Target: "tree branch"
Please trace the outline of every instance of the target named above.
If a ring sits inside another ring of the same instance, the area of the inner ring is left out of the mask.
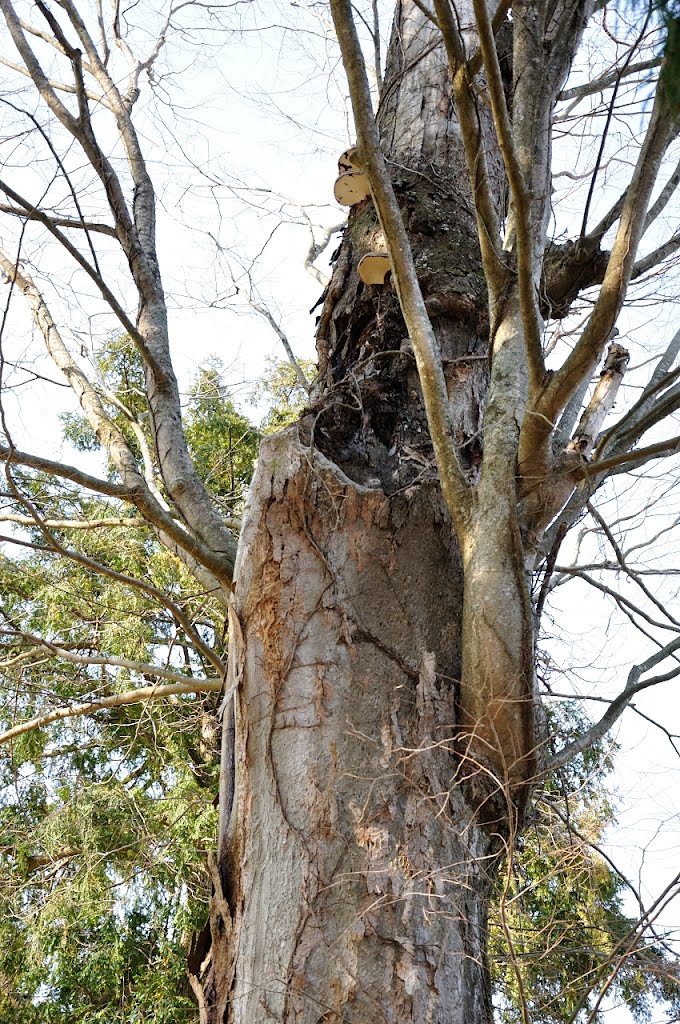
[[[664,441],[639,449],[634,449],[614,456],[585,464],[582,469],[584,476],[591,477],[625,465],[636,464],[640,465],[653,459],[680,453],[680,435]]]
[[[296,358],[287,336],[266,305],[255,298],[250,272],[244,269],[244,274],[249,284],[245,292],[245,299],[249,306],[268,323],[281,342],[289,362],[293,368],[299,384],[309,396],[311,385],[305,376]],[[241,288],[238,284],[231,268],[228,264],[234,288],[237,294],[241,294]]]
[[[512,205],[512,225],[517,241],[517,283],[527,362],[530,394],[535,394],[543,380],[545,372],[541,341],[540,318],[536,296],[533,249],[534,245],[533,233],[534,221],[531,200],[515,146],[507,107],[494,35],[486,0],[473,0],[483,62],[487,80],[495,129],[510,189]]]
[[[526,417],[523,443],[524,451],[530,453],[541,449],[549,438],[558,416],[582,380],[590,376],[613,329],[626,294],[633,270],[636,252],[644,227],[649,200],[663,156],[678,127],[670,114],[661,84],[657,91],[647,131],[626,196],[615,241],[611,251],[600,292],[583,334],[563,364],[552,376]]]
[[[595,453],[595,458],[606,457],[607,453],[615,453],[617,446],[623,444],[624,448],[636,443],[643,433],[661,419],[673,411],[666,400],[670,393],[655,402],[655,396],[671,387],[680,376],[680,367],[670,373],[670,369],[680,352],[680,330],[678,330],[657,363],[653,373],[640,398],[603,436],[599,441]],[[630,445],[624,444],[627,438]]]
[[[95,281],[103,295],[139,349],[145,365],[147,397],[159,464],[165,487],[187,525],[213,553],[213,562],[222,560],[230,575],[237,545],[216,511],[190,457],[182,428],[179,390],[170,355],[166,304],[160,277],[156,247],[155,194],[131,115],[131,111],[103,62],[72,0],[61,0],[60,5],[76,32],[89,62],[83,66],[81,50],[71,47],[49,7],[41,0],[34,0],[72,65],[80,116],[74,117],[54,93],[27,39],[10,0],[0,0],[12,39],[42,99],[75,141],[79,144],[101,182],[138,295],[137,325],[132,325],[108,287],[66,237],[46,219],[43,223]],[[97,140],[88,107],[82,71],[85,65],[107,97],[124,150],[133,189],[132,210],[128,206],[118,174]],[[32,208],[7,187],[6,193],[13,202]]]
[[[59,217],[41,210],[32,209],[28,210],[24,207],[18,207],[0,203],[0,212],[18,217],[27,220],[35,220],[44,224],[47,218],[53,226],[79,229],[91,232],[104,234],[116,238],[115,229],[107,224],[94,222],[82,221],[71,218]]]
[[[583,412],[571,443],[584,457],[589,457],[607,416],[613,407],[630,357],[629,352],[616,342],[611,342],[608,354],[598,382],[587,406]]]
[[[449,0],[433,0],[444,41],[464,147],[474,205],[480,248],[485,275],[491,295],[498,296],[507,282],[507,272],[501,251],[500,227],[496,203],[490,189],[486,158],[480,128],[479,113],[476,106],[473,87],[474,70],[465,62],[465,48]],[[481,54],[472,59],[477,65],[481,59]]]
[[[100,710],[138,703],[151,699],[183,694],[193,694],[207,692],[218,692],[222,687],[222,681],[205,679],[184,683],[174,683],[165,685],[144,687],[117,694],[86,703],[56,710],[14,726],[0,735],[0,744],[4,744],[24,734],[44,727],[54,722],[77,716],[87,715]]]
[[[36,208],[7,184],[0,179],[0,188],[12,201],[25,209],[31,215],[30,219],[38,221],[43,224],[54,237],[93,281],[123,328],[130,336],[140,350],[141,356],[148,361],[149,356],[145,348],[144,340],[135,326],[97,270],[82,254],[59,229],[46,214]]]
[[[124,485],[92,476],[70,465],[45,458],[4,445],[0,443],[0,458],[11,461],[15,463],[77,484],[91,491],[111,497],[116,497],[134,504],[136,495],[135,491]]]
[[[623,72],[615,68],[597,78],[593,79],[589,82],[561,91],[557,98],[560,102],[583,98],[601,91],[615,84],[623,78],[661,66],[661,57],[654,57],[628,66]]]
[[[643,680],[642,675],[650,670],[680,649],[680,638],[676,638],[642,663],[631,668],[625,687],[611,703],[601,719],[579,737],[554,755],[548,762],[547,771],[552,771],[566,764],[574,757],[586,750],[609,732],[635,695],[642,690],[677,677],[680,673],[680,665],[666,673]]]
[[[304,266],[307,272],[324,288],[328,286],[330,279],[314,266],[314,262],[319,255],[325,251],[333,235],[343,230],[346,225],[346,221],[344,220],[324,230],[320,240],[318,241],[314,238],[313,226],[305,210],[302,211],[308,223],[311,239],[309,247],[304,259]]]
[[[150,524],[146,519],[140,518],[109,517],[89,520],[85,519],[78,520],[72,519],[43,519],[44,525],[50,529],[65,530],[80,530],[126,528],[150,528]],[[0,522],[10,522],[25,526],[35,527],[36,523],[32,517],[18,514],[0,514]]]
[[[0,629],[0,636],[17,637],[54,656],[74,664],[86,666],[108,666],[116,668],[124,668],[144,676],[151,675],[168,681],[189,684],[195,681],[192,677],[174,670],[160,668],[148,663],[139,662],[134,660],[109,656],[82,655],[66,649],[60,645],[23,630],[8,630]],[[202,683],[221,683],[220,679],[198,680]]]
[[[650,208],[645,221],[645,231],[649,228],[652,223],[663,211],[672,197],[680,183],[680,160],[657,198]]]
[[[654,268],[674,253],[680,249],[680,230],[674,233],[669,240],[635,263],[632,274],[632,279],[635,280],[648,271]]]
[[[43,335],[48,353],[64,375],[77,396],[90,424],[109,455],[121,477],[126,495],[150,523],[195,557],[199,554],[205,567],[223,582],[231,583],[235,558],[235,541],[231,538],[231,547],[225,552],[217,552],[197,538],[188,534],[162,506],[149,489],[123,436],[107,415],[96,392],[68,351],[42,295],[27,272],[19,268],[0,252],[0,265],[10,281],[14,281],[23,293],[31,309],[35,321]],[[10,447],[8,454],[11,461],[13,451]]]

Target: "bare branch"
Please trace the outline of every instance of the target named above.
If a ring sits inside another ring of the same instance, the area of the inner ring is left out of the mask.
[[[273,316],[267,306],[256,298],[249,271],[244,271],[248,284],[244,291],[244,295],[249,306],[268,323],[281,342],[289,362],[293,368],[299,384],[308,395],[311,390],[311,385],[305,376],[296,358],[287,336],[280,325]],[[236,293],[240,294],[242,290],[229,265],[229,270]]]
[[[675,232],[669,240],[635,263],[632,274],[633,281],[638,278],[648,271],[653,269],[670,256],[680,249],[680,230]]]
[[[182,683],[177,683],[139,688],[71,707],[58,709],[14,726],[0,735],[0,744],[5,744],[20,736],[58,721],[77,716],[88,715],[100,710],[138,703],[152,699],[180,695],[219,691],[223,685],[221,681],[205,679]]]
[[[30,219],[38,221],[45,226],[53,236],[73,258],[76,262],[95,283],[114,314],[116,315],[122,326],[138,346],[143,357],[149,359],[143,340],[138,330],[99,273],[51,220],[51,218],[35,207],[7,184],[0,179],[0,189],[16,204],[22,207],[31,215]]]
[[[252,309],[265,319],[272,328],[281,342],[289,362],[293,368],[297,379],[300,386],[309,394],[311,390],[311,385],[305,376],[296,358],[287,336],[281,327],[274,318],[268,308],[249,295],[248,302]]]
[[[645,223],[645,232],[663,211],[674,194],[680,182],[680,160],[661,192],[655,201],[649,209]]]
[[[601,439],[597,446],[595,453],[595,460],[606,458],[612,455],[619,455],[631,449],[648,430],[674,413],[680,406],[680,384],[675,383],[680,375],[680,367],[674,371],[658,378],[654,383],[650,382],[640,399]],[[652,381],[658,376],[655,371]],[[672,341],[670,348],[675,347]]]
[[[582,380],[590,376],[611,333],[624,300],[633,270],[638,244],[642,234],[649,200],[663,156],[677,128],[669,114],[663,88],[658,87],[647,131],[626,196],[615,241],[610,254],[602,286],[586,328],[578,342],[561,367],[555,372],[527,417],[524,443],[525,451],[532,452],[540,449],[545,443],[559,414]]]
[[[125,254],[139,297],[137,324],[133,326],[106,284],[62,233],[47,220],[43,222],[97,284],[105,298],[141,352],[147,376],[147,394],[161,473],[167,490],[188,526],[232,573],[236,543],[218,515],[190,457],[182,429],[179,390],[170,356],[166,305],[159,272],[155,238],[155,194],[128,106],[102,61],[84,23],[70,0],[61,0],[61,5],[75,30],[89,60],[89,70],[107,96],[125,152],[134,190],[134,200],[131,212],[113,165],[98,143],[91,121],[82,75],[82,53],[69,45],[52,13],[41,0],[35,1],[73,67],[80,114],[76,119],[57,98],[29,44],[10,0],[0,0],[0,5],[17,48],[43,100],[82,149],[103,186],[116,227],[116,233]],[[33,209],[7,186],[3,189],[14,203]]]
[[[484,148],[473,86],[474,70],[465,63],[465,48],[449,0],[434,0],[435,8],[445,46],[464,146],[475,210],[480,247],[486,280],[492,293],[497,296],[506,283],[507,275],[500,244],[500,227],[496,204],[491,192]]]
[[[630,50],[623,64],[619,70],[608,106],[605,123],[602,131],[597,155],[583,212],[580,237],[586,236],[590,208],[598,175],[601,168],[604,151],[612,118],[614,113],[617,95],[624,73],[645,33],[652,10],[648,9],[640,34]]]
[[[534,249],[532,206],[524,175],[516,149],[510,122],[493,31],[486,0],[472,0],[479,33],[480,47],[487,79],[495,128],[509,184],[512,202],[512,225],[517,241],[517,282],[529,378],[530,393],[535,393],[542,382],[545,373],[534,268]]]
[[[56,92],[61,92],[72,95],[77,95],[78,91],[76,87],[53,79],[47,79],[47,83],[50,88]],[[4,57],[0,56],[0,65],[4,66],[30,79],[32,74],[24,67],[11,61]],[[97,104],[110,109],[105,97],[88,90],[86,94],[88,99]]]
[[[591,462],[585,465],[582,470],[584,475],[590,477],[624,466],[641,465],[653,459],[680,453],[680,435],[640,449],[633,449],[615,456]]]
[[[66,530],[81,530],[127,528],[151,528],[147,520],[140,518],[109,517],[96,519],[46,519],[42,521],[49,529]],[[10,522],[25,526],[37,526],[33,517],[16,514],[0,514],[0,522]]]
[[[630,64],[622,71],[616,67],[600,76],[580,85],[562,91],[558,96],[559,102],[584,98],[604,90],[614,85],[622,79],[661,66],[661,57],[654,57],[646,60]]]
[[[637,572],[627,564],[624,554],[616,540],[612,531],[605,520],[594,506],[589,501],[587,504],[588,512],[603,532],[614,552],[618,564],[621,569],[640,589],[651,603],[675,626],[680,626],[680,622],[669,612],[665,604],[659,600],[647,586]]]
[[[645,689],[677,677],[680,673],[680,664],[666,673],[645,679],[641,677],[680,649],[680,638],[676,638],[640,664],[631,668],[625,687],[613,701],[601,719],[579,737],[554,755],[548,762],[547,770],[551,771],[566,764],[574,757],[586,750],[608,733],[636,694]]]
[[[15,637],[33,645],[33,649],[48,653],[55,657],[77,665],[90,666],[107,666],[126,669],[144,676],[152,676],[169,681],[189,684],[197,681],[201,683],[221,683],[220,679],[197,680],[183,673],[158,667],[151,664],[128,659],[109,656],[81,655],[65,648],[61,645],[22,630],[8,630],[0,629],[0,636],[6,636]],[[30,656],[32,652],[24,652]]]
[[[111,237],[116,237],[115,229],[106,224],[86,221],[81,221],[71,218],[59,217],[45,211],[0,204],[0,212],[12,215],[27,220],[35,220],[44,224],[47,218],[54,227],[64,227],[84,230],[90,232],[105,234]]]
[[[620,217],[626,199],[627,191],[620,195],[607,212],[601,219],[584,237],[592,243],[600,243],[606,233]]]
[[[347,225],[345,220],[324,230],[319,240],[316,240],[311,222],[307,216],[310,235],[310,245],[307,253],[304,259],[304,266],[308,273],[324,288],[328,286],[330,278],[321,272],[314,266],[314,262],[318,257],[327,247],[333,235],[341,231]],[[306,216],[306,211],[302,212]]]
[[[16,464],[28,467],[55,477],[73,482],[91,491],[134,503],[136,492],[121,484],[95,477],[82,471],[75,467],[68,464],[48,459],[4,445],[0,443],[0,458],[11,461]]]
[[[574,436],[572,443],[584,457],[588,457],[594,446],[607,416],[613,407],[630,357],[629,352],[616,342],[612,342],[599,380],[588,405],[583,412]]]
[[[43,297],[26,271],[19,268],[0,252],[0,266],[9,279],[18,285],[30,306],[36,323],[43,335],[48,352],[73,389],[94,431],[108,453],[121,476],[125,494],[151,524],[172,538],[174,542],[194,557],[200,549],[202,563],[219,579],[230,582],[235,558],[235,542],[231,539],[231,548],[224,553],[216,552],[197,538],[189,535],[162,506],[150,491],[123,436],[107,415],[99,397],[81,369],[74,361],[62,339]],[[11,447],[8,452],[9,460],[13,458]]]

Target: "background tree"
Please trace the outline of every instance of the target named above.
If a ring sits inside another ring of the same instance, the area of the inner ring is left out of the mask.
[[[200,679],[211,671],[193,640],[200,636],[219,652],[223,638],[223,610],[206,596],[154,538],[143,519],[131,517],[125,501],[85,497],[82,492],[47,475],[27,471],[16,474],[41,519],[78,553],[112,568],[125,579],[104,577],[71,560],[55,563],[33,518],[4,510],[3,519],[27,528],[29,551],[3,561],[2,705],[24,722],[57,719],[50,728],[18,733],[11,741],[11,758],[3,761],[2,842],[2,1013],[18,1022],[154,1020],[170,1024],[195,1018],[195,1005],[185,970],[192,932],[201,930],[207,911],[205,860],[214,843],[219,756],[217,709],[221,682]],[[251,473],[259,434],[225,397],[216,366],[202,370],[192,389],[186,432],[197,464],[232,517],[240,515],[244,484]],[[101,382],[130,411],[140,393],[141,365],[135,352],[125,340],[111,345],[100,364]],[[66,433],[78,451],[100,447],[86,419],[75,415],[65,418]],[[134,585],[140,578],[175,599],[191,628],[185,633],[167,610]],[[121,412],[116,418],[140,459],[141,449]]]
[[[228,612],[230,651],[222,711],[219,850],[211,871],[210,952],[194,950],[190,981],[204,1021],[441,1020],[484,1024],[490,1017],[489,912],[498,901],[491,933],[502,1011],[593,1021],[614,985],[644,1009],[641,988],[664,973],[654,992],[675,999],[669,954],[651,929],[674,885],[627,922],[612,878],[586,850],[601,835],[604,807],[573,865],[599,939],[574,955],[563,938],[577,935],[547,878],[543,895],[530,880],[515,897],[518,846],[525,831],[525,870],[557,871],[529,831],[538,808],[556,815],[552,775],[583,763],[642,689],[677,676],[677,622],[634,564],[636,545],[592,503],[606,482],[677,451],[668,423],[678,410],[678,336],[628,368],[629,350],[613,339],[632,281],[665,273],[680,241],[662,226],[680,176],[665,164],[677,135],[677,111],[656,14],[594,12],[589,4],[398,4],[384,70],[376,59],[377,122],[350,4],[333,0],[331,10],[348,82],[359,143],[340,162],[354,200],[317,323],[318,376],[299,424],[264,441],[237,547],[234,529],[248,463],[212,458],[227,425],[252,444],[255,435],[224,402],[214,367],[198,381],[184,432],[158,257],[155,195],[142,141],[154,122],[140,102],[146,77],[157,99],[159,61],[168,41],[231,15],[221,8],[168,7],[161,29],[150,34],[149,14],[36,3],[26,14],[1,0],[14,57],[2,60],[29,92],[5,97],[9,155],[24,142],[24,183],[0,178],[10,245],[1,258],[12,311],[21,292],[50,359],[78,398],[90,438],[73,418],[66,427],[83,448],[101,445],[109,466],[101,475],[18,447],[5,415],[6,541],[29,552],[9,568],[6,669],[15,686],[4,741],[34,743],[35,730],[91,712],[133,707],[134,739],[145,731],[147,697],[216,694],[226,679],[221,617]],[[644,631],[649,645],[596,723],[572,718],[570,737],[542,712],[535,671],[537,619],[568,576],[603,588]],[[73,852],[112,844],[65,830],[47,854],[13,840],[4,853],[11,860],[49,856],[58,876],[80,871]],[[517,943],[533,914],[539,936],[556,933],[554,977],[571,979],[560,1001],[543,963],[544,988]],[[614,560],[559,563],[563,538],[587,511]],[[183,772],[136,754],[130,768],[156,798],[182,807]],[[63,970],[74,958],[51,955],[50,988],[77,1014],[95,990]],[[166,937],[145,958],[172,956],[169,919],[156,931],[126,916],[119,964],[150,935]],[[50,697],[23,685],[22,665],[68,670]],[[60,246],[74,274],[69,292],[52,287],[46,239]],[[87,357],[93,322],[130,339],[96,360]],[[637,151],[620,161],[615,124],[623,114],[637,124]],[[50,775],[32,793],[34,824],[51,819]],[[108,775],[120,749],[111,741],[84,771]],[[204,807],[193,848],[176,862],[187,873],[204,850]],[[580,80],[578,54],[600,45],[603,65]],[[377,251],[390,276],[363,280],[359,263]],[[637,602],[599,578],[613,566],[641,596]],[[568,194],[553,193],[558,158],[570,160]],[[285,339],[277,319],[258,299],[249,282],[248,302]],[[22,808],[25,800],[21,754],[10,766]],[[93,964],[109,1005],[121,990]],[[132,529],[131,543],[99,538],[102,529]],[[209,696],[197,732],[215,732]],[[152,917],[166,897],[148,894],[141,912]],[[78,807],[79,784],[58,795],[65,807]],[[374,58],[380,55],[379,24],[367,20]],[[565,140],[595,133],[594,153]],[[33,1014],[41,994],[34,983],[26,989]],[[127,808],[126,782],[109,790]],[[118,621],[137,640],[120,646]],[[168,1004],[168,1019],[181,1011],[181,993]],[[161,815],[151,835],[171,826]],[[328,39],[323,12],[316,33]]]

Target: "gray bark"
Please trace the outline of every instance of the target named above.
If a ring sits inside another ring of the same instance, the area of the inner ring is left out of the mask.
[[[460,673],[461,565],[437,487],[415,487],[387,497],[381,488],[359,485],[318,452],[311,452],[294,429],[265,445],[245,518],[235,605],[241,629],[232,631],[231,672],[240,676],[237,705],[237,800],[231,821],[226,824],[221,858],[232,915],[230,945],[236,968],[229,991],[229,1020],[318,1022],[322,1020],[480,1022],[490,1019],[485,970],[485,908],[496,850],[492,838],[463,793],[476,787],[470,768],[455,750],[456,684]]]
[[[601,253],[599,231],[545,251],[550,200],[551,116],[592,6],[588,0],[513,4],[511,24],[502,5],[434,0],[435,15],[419,0],[399,0],[376,120],[349,0],[330,0],[357,125],[355,156],[372,195],[353,207],[323,304],[318,330],[319,376],[302,422],[264,446],[243,523],[232,595],[235,543],[196,472],[183,434],[178,388],[170,357],[166,306],[156,254],[154,192],[131,116],[144,63],[131,59],[127,88],[121,93],[71,0],[57,5],[80,44],[72,48],[54,15],[40,5],[72,76],[77,118],[45,75],[10,0],[0,0],[12,38],[39,96],[81,149],[102,186],[114,226],[50,217],[1,181],[10,214],[41,223],[92,280],[138,348],[144,363],[153,448],[143,442],[142,468],[62,338],[29,274],[0,256],[7,277],[25,293],[53,361],[63,371],[122,479],[117,485],[2,445],[5,458],[131,501],[163,542],[229,610],[230,658],[224,714],[218,862],[211,864],[210,959],[191,968],[202,1024],[418,1022],[490,1024],[491,1008],[486,952],[487,907],[500,859],[521,829],[537,770],[533,620],[526,569],[585,468],[559,431],[576,417],[639,262],[634,259],[661,161],[675,132],[662,91],[658,93],[629,189],[610,217],[620,223],[611,253]],[[605,471],[680,400],[670,348],[630,416],[597,442],[626,361],[608,367],[579,427],[583,451],[611,453]],[[604,281],[587,328],[561,368],[545,373],[542,315],[565,316],[583,286]],[[128,265],[138,307],[135,323],[101,276],[94,246],[84,255],[60,228],[114,232]],[[130,195],[94,134],[83,68],[103,93],[125,152]],[[132,580],[52,541],[53,549],[94,570],[136,586],[167,607],[220,677],[224,668],[180,608],[150,584]],[[554,758],[558,765],[608,729],[643,683],[637,674],[596,727]],[[364,285],[357,270],[362,256],[377,251],[388,255],[393,275],[382,285]],[[557,531],[578,513],[582,497],[569,501]],[[166,487],[167,503],[154,480],[156,465]],[[650,259],[678,245],[676,235]]]

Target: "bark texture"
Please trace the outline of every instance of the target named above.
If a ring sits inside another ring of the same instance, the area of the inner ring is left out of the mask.
[[[233,636],[231,666],[241,677],[237,707],[237,802],[227,838],[225,861],[234,865],[225,883],[232,910],[231,947],[238,966],[229,995],[230,1019],[248,1021],[480,1021],[488,1019],[488,991],[484,975],[484,911],[495,845],[462,795],[462,781],[472,770],[455,751],[456,683],[460,673],[461,566],[436,486],[417,486],[389,496],[381,488],[358,485],[320,453],[310,451],[293,430],[266,445],[254,485],[242,540],[236,601],[242,637]]]

